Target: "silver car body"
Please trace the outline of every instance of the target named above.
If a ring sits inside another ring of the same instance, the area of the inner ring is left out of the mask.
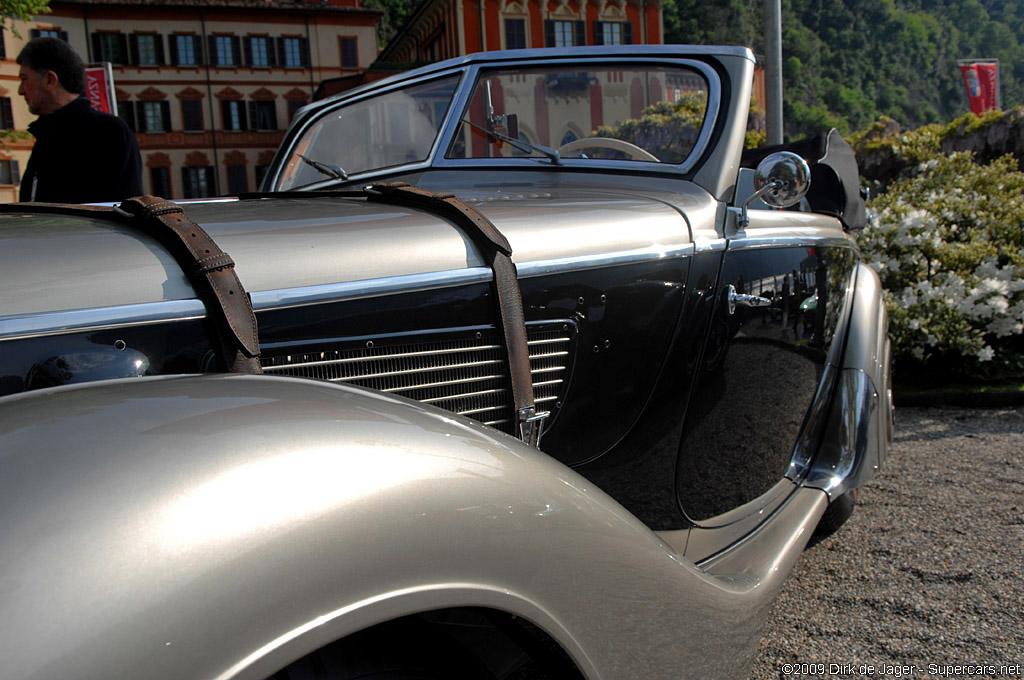
[[[0,396],[0,643],[5,678],[265,678],[319,648],[380,623],[431,611],[467,608],[492,610],[526,620],[549,636],[588,680],[743,676],[756,651],[767,608],[832,500],[866,482],[883,461],[891,432],[886,320],[877,275],[856,265],[841,298],[837,338],[821,367],[822,383],[792,451],[791,469],[770,490],[720,516],[679,528],[652,527],[570,466],[589,458],[547,455],[480,423],[418,402],[358,387],[276,376],[184,375],[84,381]],[[431,66],[308,108],[295,119],[293,138],[328,107],[461,69],[466,83],[491,65],[594,59],[685,62],[707,76],[713,95],[698,155],[675,167],[611,161],[589,174],[583,160],[566,159],[561,168],[537,168],[537,159],[508,159],[519,182],[486,187],[487,162],[445,159],[446,132],[425,160],[387,172],[430,189],[451,190],[486,215],[511,242],[521,281],[655,263],[688,265],[699,257],[746,257],[780,247],[856,249],[838,219],[811,213],[752,210],[749,225],[737,228],[737,184],[754,61],[746,49],[665,46],[493,53]],[[209,201],[187,204],[188,213],[232,255],[261,323],[277,312],[490,282],[492,274],[467,237],[424,211],[375,203],[337,204],[292,193],[277,199],[275,216],[259,201]],[[67,336],[201,320],[206,312],[176,262],[152,237],[102,218],[8,212],[0,216],[0,349],[59,343]],[[266,181],[279,182],[289,152],[284,148]],[[688,290],[696,285],[668,280],[651,285]],[[41,267],[57,246],[56,267]],[[470,98],[464,86],[453,111]]]

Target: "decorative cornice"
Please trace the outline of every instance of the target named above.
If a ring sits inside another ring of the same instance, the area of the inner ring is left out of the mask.
[[[161,101],[167,99],[167,95],[166,93],[151,86],[136,94],[136,99],[143,101]]]
[[[175,93],[175,97],[181,100],[197,100],[202,99],[206,96],[204,92],[193,87],[189,86]]]
[[[240,92],[231,87],[227,87],[214,94],[218,100],[239,100],[244,99],[244,95]]]
[[[209,158],[204,152],[194,151],[187,155],[184,165],[193,167],[200,166],[207,166],[211,165]]]
[[[167,154],[160,152],[155,152],[147,155],[146,160],[145,167],[170,167],[172,164],[171,158]]]
[[[261,88],[249,94],[249,98],[253,100],[262,101],[273,101],[277,96],[274,92],[262,86]]]

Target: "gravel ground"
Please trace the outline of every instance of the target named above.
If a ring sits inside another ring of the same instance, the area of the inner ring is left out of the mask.
[[[767,624],[752,679],[803,677],[884,677],[895,678],[1024,677],[1024,409],[905,408],[898,410],[896,437],[882,472],[861,490],[857,511],[836,535],[808,549],[785,585]]]

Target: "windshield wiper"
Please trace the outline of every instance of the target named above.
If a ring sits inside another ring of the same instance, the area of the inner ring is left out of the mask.
[[[560,153],[555,149],[541,145],[537,145],[521,139],[516,139],[495,130],[490,130],[474,123],[463,117],[462,122],[485,133],[489,137],[504,142],[523,152],[530,153],[537,152],[542,154],[556,164],[560,163]]]
[[[301,154],[297,154],[303,161],[323,174],[335,179],[347,180],[349,177],[345,170],[339,166],[320,162]]]

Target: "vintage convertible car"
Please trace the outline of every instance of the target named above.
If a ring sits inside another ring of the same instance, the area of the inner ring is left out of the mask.
[[[849,513],[853,494],[882,464],[892,432],[887,323],[877,276],[862,263],[848,231],[863,226],[864,210],[850,148],[833,132],[793,148],[743,152],[754,62],[747,48],[660,46],[493,52],[432,65],[308,106],[296,117],[258,195],[177,204],[146,197],[111,206],[11,205],[0,212],[0,640],[5,678],[627,678],[742,677],[748,670],[772,598],[814,531],[833,531]]]

